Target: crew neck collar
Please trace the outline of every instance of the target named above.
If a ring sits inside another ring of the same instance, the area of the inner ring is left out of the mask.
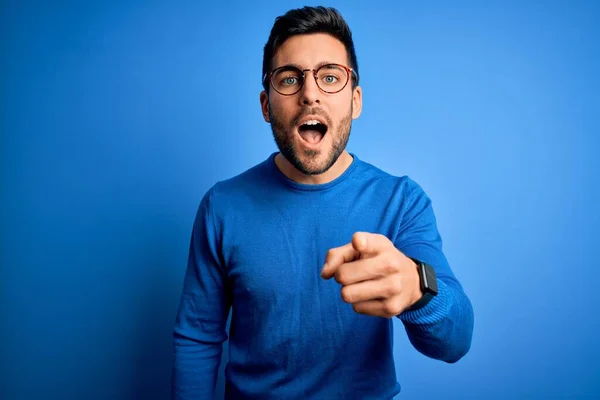
[[[275,162],[275,157],[280,152],[273,152],[269,157],[267,161],[268,167],[277,178],[281,182],[292,189],[300,191],[321,191],[326,190],[346,180],[357,168],[360,161],[354,153],[349,153],[353,159],[351,163],[340,176],[329,182],[321,184],[306,184],[297,182],[287,177],[277,166]]]

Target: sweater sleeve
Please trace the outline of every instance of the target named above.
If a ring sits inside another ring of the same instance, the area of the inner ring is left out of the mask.
[[[422,308],[401,313],[398,317],[402,322],[412,345],[424,355],[450,363],[459,361],[470,349],[474,324],[474,315],[472,305],[452,270],[442,250],[442,240],[439,233],[431,201],[418,184],[409,179],[406,188],[405,207],[402,222],[395,245],[407,256],[418,259],[432,266],[436,272],[438,288],[438,295]]]
[[[227,339],[226,324],[231,302],[227,288],[226,273],[222,264],[219,250],[218,237],[211,208],[211,196],[214,188],[206,193],[200,204],[193,226],[187,266],[173,333],[174,354],[171,389],[173,400],[198,399],[209,399],[213,398],[222,351],[222,343]]]

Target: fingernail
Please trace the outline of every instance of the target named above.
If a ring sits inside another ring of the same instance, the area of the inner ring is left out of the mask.
[[[327,268],[328,266],[326,262],[323,266],[321,273],[322,278],[324,275],[325,277],[326,270],[327,272]]]

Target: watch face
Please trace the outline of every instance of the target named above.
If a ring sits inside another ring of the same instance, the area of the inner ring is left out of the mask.
[[[431,293],[436,294],[438,293],[438,289],[437,284],[436,277],[434,269],[429,265],[421,262],[422,268],[422,275],[423,285],[426,290]]]

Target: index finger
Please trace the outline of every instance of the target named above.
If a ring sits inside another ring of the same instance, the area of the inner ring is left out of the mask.
[[[353,261],[359,258],[360,254],[353,247],[352,242],[345,245],[337,248],[330,249],[327,253],[325,259],[325,263],[322,270],[321,274],[322,278],[327,279],[331,278],[342,264]]]

